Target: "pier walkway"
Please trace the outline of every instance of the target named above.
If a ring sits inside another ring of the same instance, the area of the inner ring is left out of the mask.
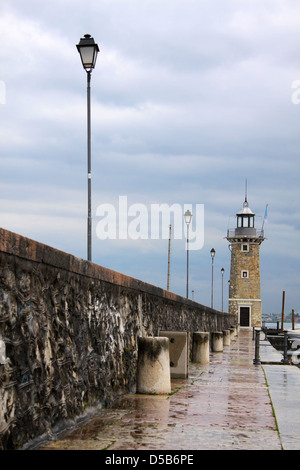
[[[269,341],[263,339],[265,334],[261,333],[260,350],[260,356],[261,366],[264,371],[279,431],[281,443],[284,450],[300,450],[300,369],[294,365],[286,365],[281,363],[283,356],[279,351],[272,347]]]
[[[293,365],[280,364],[282,357],[261,334],[260,351],[261,365],[254,365],[255,342],[252,338],[252,331],[240,330],[238,334],[222,352],[210,354],[210,363],[206,365],[190,363],[189,379],[172,379],[172,394],[160,396],[130,394],[121,398],[110,409],[103,409],[88,420],[62,435],[56,440],[47,441],[37,449],[42,450],[153,450],[158,451],[173,450],[279,450],[300,449],[300,369]]]

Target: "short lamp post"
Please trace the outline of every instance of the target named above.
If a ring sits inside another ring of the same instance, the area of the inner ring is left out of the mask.
[[[83,67],[87,73],[87,162],[88,184],[88,207],[87,230],[87,257],[90,262],[92,259],[92,229],[91,206],[91,116],[90,93],[91,71],[95,67],[98,51],[99,53],[99,48],[92,37],[88,34],[84,34],[84,38],[81,38],[79,44],[76,46],[80,55]]]
[[[221,268],[222,282],[222,312],[224,312],[223,305],[223,284],[224,272],[225,272],[224,268]]]
[[[211,308],[213,308],[213,266],[215,253],[215,249],[213,247],[210,252],[212,260],[212,277],[211,294]]]
[[[192,218],[192,214],[188,209],[184,214],[185,224],[186,222],[187,228],[187,275],[186,292],[186,296],[188,299],[189,281],[189,226],[191,222]]]

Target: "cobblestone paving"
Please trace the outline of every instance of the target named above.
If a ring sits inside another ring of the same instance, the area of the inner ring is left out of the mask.
[[[282,450],[262,367],[253,365],[254,351],[254,343],[251,331],[241,330],[238,335],[222,353],[211,353],[209,365],[202,366],[191,362],[189,378],[185,380],[177,379],[172,381],[172,394],[167,396],[127,395],[114,404],[112,408],[102,410],[87,422],[54,441],[49,441],[38,449],[43,450],[59,449],[64,450],[99,450],[103,449],[118,450]]]

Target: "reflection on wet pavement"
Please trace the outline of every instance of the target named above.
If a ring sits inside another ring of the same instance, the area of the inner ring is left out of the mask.
[[[98,450],[102,449],[117,450],[156,450],[241,449],[280,450],[281,446],[262,367],[253,365],[254,351],[254,344],[251,331],[242,330],[232,343],[221,353],[210,353],[210,364],[203,366],[190,362],[189,379],[172,379],[172,393],[168,395],[141,395],[133,394],[122,397],[110,409],[103,409],[91,419],[77,428],[62,435],[55,441],[49,441],[39,448],[43,450],[62,449]]]

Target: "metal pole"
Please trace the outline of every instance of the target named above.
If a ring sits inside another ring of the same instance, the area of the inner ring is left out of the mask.
[[[188,295],[189,279],[189,224],[187,224],[187,281],[186,292],[186,296],[188,299]]]
[[[282,363],[287,364],[289,363],[289,361],[287,357],[288,341],[288,337],[286,329],[284,332],[284,356],[282,360],[281,361]]]
[[[285,299],[285,291],[283,291],[282,302],[282,312],[281,325],[281,329],[283,332],[284,326],[284,315]]]
[[[259,349],[260,335],[260,331],[261,330],[257,329],[255,331],[255,357],[253,361],[253,364],[257,365],[261,364],[259,357]]]
[[[91,71],[87,71],[87,156],[88,160],[87,164],[88,176],[88,208],[87,231],[87,257],[90,262],[92,259],[92,239],[91,235],[92,231],[91,205],[91,116],[90,95],[90,91]]]
[[[213,308],[213,269],[214,257],[212,257],[212,282],[211,297],[211,308]]]
[[[170,253],[171,237],[171,223],[169,226],[169,237],[168,254],[168,266],[167,283],[167,289],[169,292],[170,276]]]
[[[294,330],[295,329],[294,314],[294,309],[292,309],[292,329]]]
[[[222,272],[222,312],[224,312],[223,305],[223,282],[224,272]]]

